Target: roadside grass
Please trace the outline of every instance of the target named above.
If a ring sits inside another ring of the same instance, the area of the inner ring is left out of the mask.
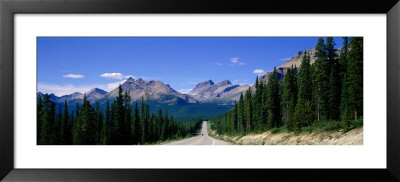
[[[276,134],[277,133],[288,132],[290,131],[286,128],[288,127],[281,127],[279,128],[273,128],[269,131],[271,131],[271,133]]]
[[[313,125],[304,127],[297,131],[295,132],[298,133],[310,133],[314,132],[333,131],[343,131],[344,133],[353,129],[362,127],[363,125],[363,118],[361,118],[357,120],[339,121],[327,121],[315,122]]]
[[[339,121],[328,121],[314,122],[312,125],[303,127],[295,131],[290,131],[287,127],[283,126],[284,127],[266,129],[264,128],[258,131],[253,131],[245,133],[246,132],[236,133],[228,133],[222,134],[233,137],[239,136],[239,138],[240,138],[247,135],[264,133],[265,132],[269,131],[273,134],[294,132],[295,136],[296,135],[303,133],[310,133],[308,134],[315,132],[320,133],[318,132],[335,131],[341,131],[345,133],[353,129],[363,127],[363,119],[362,117],[357,120]],[[208,129],[216,132],[214,128],[212,126]]]

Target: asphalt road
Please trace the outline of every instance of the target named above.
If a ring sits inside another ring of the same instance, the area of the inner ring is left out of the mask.
[[[168,145],[231,145],[230,143],[220,140],[213,138],[209,136],[208,135],[207,125],[207,121],[203,121],[202,126],[202,128],[200,134],[197,136],[181,140],[165,144]]]

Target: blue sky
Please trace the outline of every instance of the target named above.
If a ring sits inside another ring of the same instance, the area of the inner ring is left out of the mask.
[[[46,93],[54,93],[59,96],[76,92],[84,92],[96,87],[109,91],[115,88],[130,76],[147,80],[158,80],[171,85],[175,90],[185,93],[194,88],[197,83],[211,79],[216,83],[227,79],[236,84],[253,84],[257,74],[263,71],[267,72],[281,65],[298,51],[313,48],[316,44],[318,37],[190,37],[81,37],[37,37],[38,91]],[[343,40],[335,37],[336,47],[342,46]]]

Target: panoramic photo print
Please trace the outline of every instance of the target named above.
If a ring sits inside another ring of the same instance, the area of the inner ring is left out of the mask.
[[[363,37],[358,37],[37,37],[37,145],[363,145]]]

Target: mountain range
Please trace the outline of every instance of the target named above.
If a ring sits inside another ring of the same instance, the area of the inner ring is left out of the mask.
[[[182,93],[178,92],[170,87],[171,86],[160,81],[151,81],[147,82],[140,78],[135,80],[130,76],[127,81],[122,84],[121,87],[123,92],[128,92],[132,100],[133,101],[137,101],[144,97],[149,97],[149,99],[165,104],[172,104],[193,103],[198,103],[198,101],[187,95]],[[115,98],[118,94],[118,88],[117,88],[105,94],[105,98]]]
[[[135,80],[130,76],[121,86],[123,92],[128,92],[131,98],[132,102],[140,101],[142,97],[147,99],[153,107],[150,108],[156,109],[161,107],[168,108],[170,113],[177,117],[189,114],[192,116],[199,116],[210,115],[224,112],[232,108],[234,101],[239,99],[240,93],[244,92],[250,88],[253,92],[255,87],[248,85],[234,85],[228,79],[215,84],[211,79],[197,84],[193,90],[186,94],[181,93],[175,90],[168,85],[160,81],[146,81],[140,78]],[[85,93],[82,93],[77,92],[59,97],[53,94],[50,94],[50,99],[54,101],[59,105],[63,104],[65,100],[68,102],[69,108],[74,109],[77,102],[81,103],[85,94],[87,99],[92,103],[98,102],[103,107],[107,100],[111,101],[115,99],[118,94],[118,88],[108,92],[98,88],[94,88]],[[289,68],[293,65],[299,68],[304,55],[304,50],[298,52],[282,65],[276,68],[278,75],[278,77],[281,81]],[[317,58],[315,54],[315,48],[307,50],[311,60],[311,64],[314,63]],[[259,76],[259,80],[267,83],[268,79],[272,73],[271,71]],[[43,93],[39,92],[36,94],[43,96]]]
[[[201,118],[205,119],[210,116],[217,114],[223,113],[232,108],[234,96],[240,95],[240,91],[244,88],[248,88],[250,86],[245,86],[233,85],[230,81],[226,80],[216,84],[209,80],[207,85],[203,82],[198,84],[191,94],[183,94],[175,90],[168,85],[160,81],[146,81],[142,79],[134,79],[130,77],[129,79],[120,85],[124,94],[126,91],[130,95],[132,102],[139,102],[143,98],[147,99],[152,113],[158,112],[158,109],[168,109],[169,114],[173,115],[175,119],[179,120]],[[87,92],[83,93],[76,92],[71,94],[58,97],[54,94],[50,94],[50,100],[53,100],[56,104],[57,112],[59,112],[58,108],[63,109],[64,102],[67,101],[69,111],[74,111],[77,103],[81,104],[85,93],[86,94],[87,100],[93,104],[96,103],[100,105],[100,108],[104,108],[107,101],[112,102],[118,94],[120,88],[116,88],[109,92],[103,90],[98,88],[94,88]],[[44,94],[38,91],[37,96],[43,96]]]
[[[227,102],[235,100],[238,95],[250,87],[247,85],[233,85],[229,80],[225,80],[216,84],[211,80],[205,81],[198,84],[196,86],[192,91],[187,94],[183,94],[175,90],[168,85],[160,81],[146,81],[140,78],[135,80],[131,77],[121,85],[123,93],[128,92],[132,101],[139,101],[142,97],[161,104],[167,104],[171,105],[176,104],[192,104],[216,101],[220,100]],[[64,100],[71,101],[78,101],[83,99],[84,94],[86,94],[88,100],[93,103],[97,101],[106,99],[113,100],[118,94],[118,88],[108,92],[98,88],[94,88],[85,93],[77,92],[59,97],[52,94],[50,94],[50,99],[56,102],[64,102]],[[43,96],[43,93],[40,92],[37,94]]]
[[[211,80],[207,80],[196,85],[196,87],[191,91],[187,94],[189,95],[197,100],[201,102],[214,101],[227,101],[238,100],[241,92],[242,92],[246,91],[249,87],[249,85],[233,85],[229,80],[225,80],[220,82],[216,84]]]
[[[50,95],[49,93],[50,99],[51,100],[52,100],[56,102],[63,102],[66,100],[70,102],[73,101],[80,101],[83,99],[84,95],[84,93],[76,92],[73,93],[68,95],[66,95],[59,97],[51,93]],[[88,101],[93,102],[102,98],[107,94],[107,92],[101,89],[97,88],[94,88],[86,92],[86,97]],[[37,95],[43,97],[44,94],[40,92],[38,92]]]

